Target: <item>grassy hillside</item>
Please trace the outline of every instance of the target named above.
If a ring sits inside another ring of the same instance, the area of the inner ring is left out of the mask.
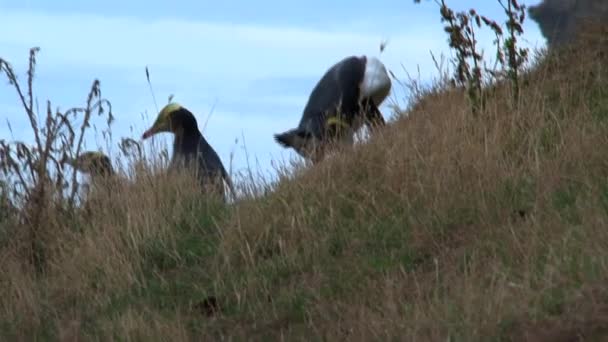
[[[45,252],[45,270],[36,272],[27,257],[31,241],[24,226],[5,218],[0,225],[0,335],[3,340],[216,340],[220,338],[266,340],[306,340],[533,341],[599,340],[608,337],[608,161],[608,51],[600,33],[571,50],[545,57],[525,75],[516,101],[507,82],[490,88],[484,107],[473,114],[465,93],[440,83],[425,91],[404,115],[397,116],[380,135],[315,167],[290,171],[263,197],[245,199],[230,207],[195,194],[189,175],[159,176],[139,168],[129,171],[137,177],[100,186],[89,196],[88,209],[67,213],[51,206],[44,210],[44,231],[37,236]]]

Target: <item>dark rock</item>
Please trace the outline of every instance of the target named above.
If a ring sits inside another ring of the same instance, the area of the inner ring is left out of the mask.
[[[574,41],[579,33],[583,22],[588,21],[599,22],[608,24],[608,1],[604,0],[544,0],[541,4],[529,7],[529,12],[530,18],[537,22],[543,35],[546,39],[549,47],[563,46]]]
[[[207,316],[212,316],[220,311],[218,300],[215,296],[210,296],[206,298],[202,301],[195,304],[194,305],[194,309],[202,314],[202,315]]]

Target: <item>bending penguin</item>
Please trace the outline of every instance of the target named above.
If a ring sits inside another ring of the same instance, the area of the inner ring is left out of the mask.
[[[322,160],[329,143],[340,141],[353,145],[355,132],[364,125],[373,128],[385,125],[385,121],[378,107],[389,95],[391,88],[391,81],[383,63],[375,57],[359,56],[350,56],[343,59],[329,68],[312,90],[299,123],[298,127],[279,134],[274,135],[275,141],[285,148],[293,148],[299,155],[316,163]]]
[[[195,116],[188,109],[177,103],[169,103],[160,112],[153,125],[143,134],[142,139],[146,139],[158,133],[165,132],[173,133],[174,137],[173,148],[173,153],[170,164],[171,168],[186,166],[194,164],[200,184],[205,188],[211,187],[211,191],[223,197],[225,194],[222,180],[226,182],[232,195],[233,199],[237,199],[233,184],[222,163],[221,160],[216,152],[207,141],[199,130]]]

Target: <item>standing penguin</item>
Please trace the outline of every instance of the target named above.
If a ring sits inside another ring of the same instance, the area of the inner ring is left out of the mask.
[[[310,160],[314,163],[322,160],[328,144],[336,140],[341,140],[350,144],[354,142],[354,133],[365,124],[369,126],[385,126],[385,121],[378,107],[389,95],[391,88],[391,81],[383,63],[375,57],[359,56],[351,56],[343,59],[331,67],[322,77],[312,90],[299,123],[298,127],[279,134],[274,135],[275,141],[285,148],[293,148],[299,155]]]
[[[142,139],[146,139],[158,133],[165,132],[169,132],[174,134],[173,153],[170,164],[171,168],[194,165],[201,185],[206,188],[211,186],[213,192],[218,194],[223,197],[224,191],[222,180],[226,182],[234,199],[236,195],[233,184],[222,163],[217,153],[210,145],[199,130],[195,116],[188,109],[177,103],[170,103],[163,108],[152,126],[143,134]]]

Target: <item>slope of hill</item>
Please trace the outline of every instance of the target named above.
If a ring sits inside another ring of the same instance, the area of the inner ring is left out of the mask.
[[[542,341],[606,338],[608,322],[608,175],[608,57],[605,43],[593,39],[567,51],[546,57],[527,74],[516,101],[507,85],[494,86],[483,109],[473,115],[464,93],[441,85],[426,91],[407,114],[396,116],[382,134],[313,168],[288,172],[264,197],[245,199],[231,207],[205,200],[192,191],[191,178],[184,175],[150,177],[141,169],[135,182],[113,182],[114,189],[90,198],[89,210],[67,216],[49,209],[43,241],[47,268],[41,273],[34,272],[24,253],[27,237],[17,231],[8,237],[9,225],[5,220],[0,250],[0,334],[3,340],[45,340],[108,339],[131,340],[248,339],[453,340],[462,341],[487,340]]]

